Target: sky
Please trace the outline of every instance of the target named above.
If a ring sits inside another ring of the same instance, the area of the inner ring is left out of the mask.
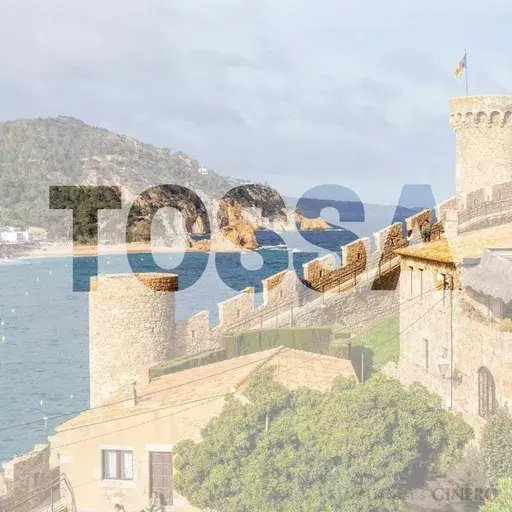
[[[0,120],[65,115],[163,147],[185,152],[204,166],[226,175],[270,184],[285,196],[299,197],[312,187],[333,184],[350,188],[365,202],[396,205],[404,185],[431,184],[436,203],[455,195],[454,136],[448,122],[449,98],[465,94],[464,79],[455,79],[452,74],[467,47],[470,94],[501,94],[512,92],[510,63],[512,51],[509,38],[512,4],[506,1],[434,0],[428,2],[365,0],[349,2],[345,0],[100,0],[1,0],[0,7],[0,68]]]

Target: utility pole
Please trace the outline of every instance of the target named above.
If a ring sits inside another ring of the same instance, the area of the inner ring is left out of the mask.
[[[43,415],[44,427],[44,435],[45,443],[49,442],[48,441],[48,417],[45,412],[43,408],[43,400],[41,400],[40,403],[41,410]]]
[[[365,345],[361,344],[361,382],[364,383],[364,346]]]
[[[453,276],[451,276],[450,283],[451,292],[450,297],[450,410],[452,411],[454,410],[453,403],[453,360],[454,362],[453,353],[453,309],[454,289],[454,285]]]

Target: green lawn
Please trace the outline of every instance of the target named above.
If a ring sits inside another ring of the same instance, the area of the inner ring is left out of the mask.
[[[377,319],[365,325],[360,334],[350,339],[352,347],[351,354],[351,359],[357,375],[361,377],[361,351],[364,350],[364,354],[365,380],[373,373],[380,370],[383,365],[391,361],[397,360],[399,353],[399,321],[398,317],[389,317]]]

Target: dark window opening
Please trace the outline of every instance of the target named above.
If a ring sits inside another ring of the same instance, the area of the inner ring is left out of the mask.
[[[496,409],[495,384],[493,376],[487,367],[481,367],[478,371],[478,401],[479,415],[485,418],[489,418],[495,413]]]
[[[102,479],[105,480],[111,479],[122,480],[133,480],[133,451],[117,450],[102,450]]]

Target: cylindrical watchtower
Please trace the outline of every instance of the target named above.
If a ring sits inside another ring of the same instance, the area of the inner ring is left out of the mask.
[[[456,134],[456,158],[457,192],[458,196],[475,190],[512,180],[512,96],[497,96],[471,96],[455,98],[450,101],[450,123]]]
[[[134,382],[139,368],[164,361],[172,357],[175,320],[175,308],[174,292],[178,290],[178,275],[163,273],[149,273],[145,274],[123,274],[92,277],[89,297],[90,399],[91,408],[100,405],[115,391],[125,385]]]

